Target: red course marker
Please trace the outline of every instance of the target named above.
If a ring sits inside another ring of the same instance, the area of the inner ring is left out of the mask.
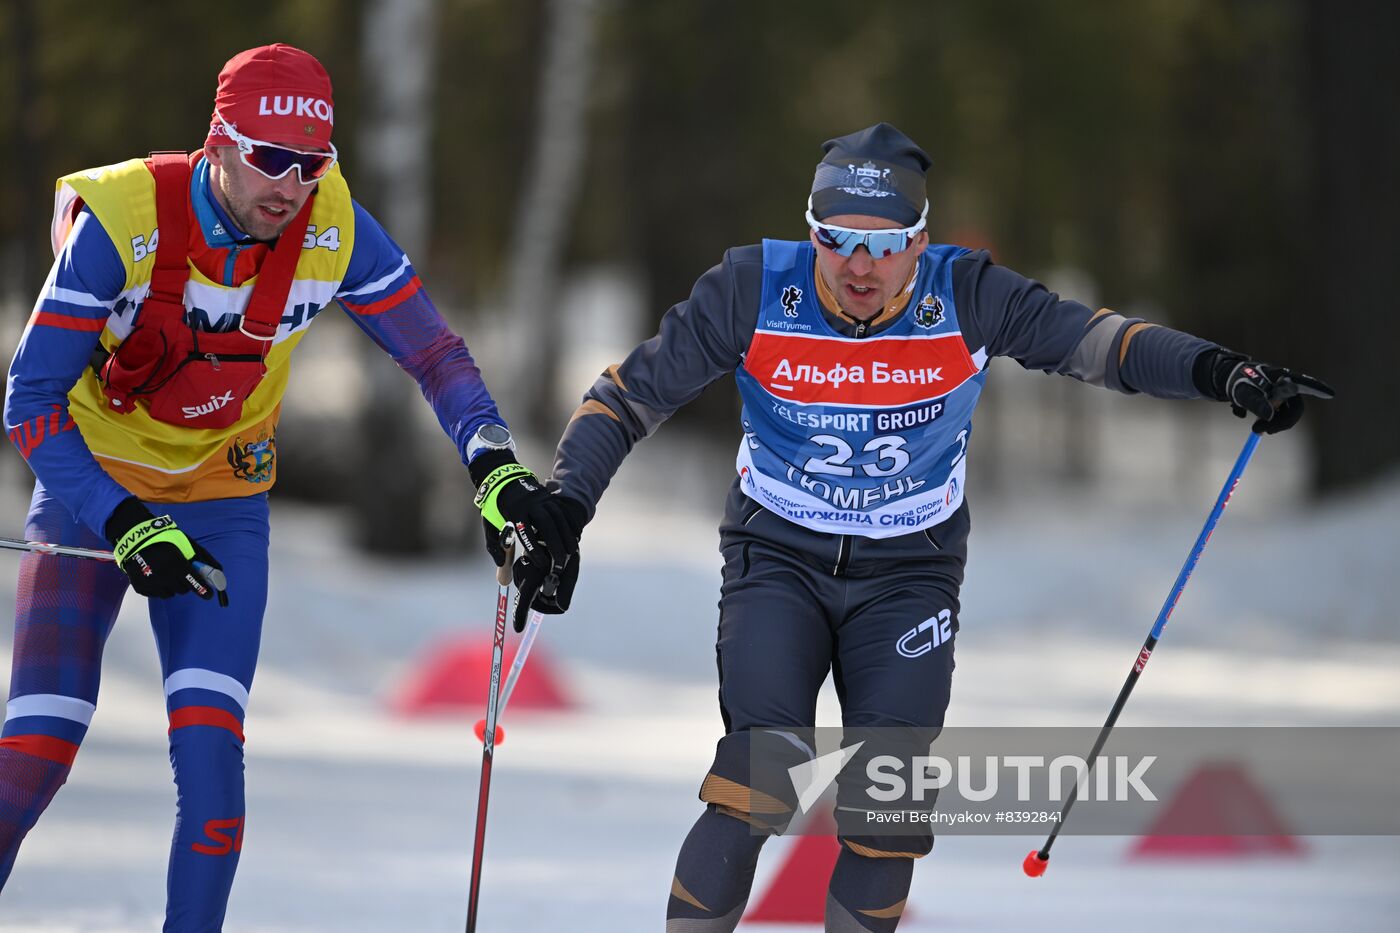
[[[477,721],[474,727],[474,732],[478,740],[484,743],[485,739],[486,721],[483,719]],[[501,745],[504,740],[504,732],[503,727],[498,724],[495,731],[494,742],[495,745]]]

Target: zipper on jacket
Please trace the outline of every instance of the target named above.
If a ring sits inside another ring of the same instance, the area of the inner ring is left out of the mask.
[[[840,576],[845,573],[849,561],[851,548],[851,540],[849,535],[840,535],[838,541],[838,551],[832,574],[834,576]]]
[[[868,323],[863,321],[857,324],[854,333],[854,338],[863,338],[866,334],[868,330]]]
[[[265,356],[258,354],[225,354],[203,353],[202,356],[214,364],[214,369],[219,369],[219,362],[261,362],[265,361]]]
[[[242,246],[236,244],[230,248],[229,254],[226,260],[224,276],[224,285],[231,287],[235,284],[233,280],[237,256],[242,248]]]
[[[218,354],[211,352],[196,352],[190,353],[185,361],[190,362],[201,359],[209,363],[215,371],[220,371],[223,363],[256,362],[265,362],[265,356],[258,354]]]

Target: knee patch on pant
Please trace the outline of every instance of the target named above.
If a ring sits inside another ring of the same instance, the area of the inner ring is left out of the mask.
[[[925,834],[913,835],[904,835],[838,836],[840,844],[846,849],[858,855],[870,858],[901,858],[916,859],[924,857],[932,850],[935,836],[930,832]]]
[[[928,854],[933,847],[933,825],[929,819],[938,798],[937,790],[928,791],[915,781],[908,781],[890,797],[872,769],[878,758],[890,757],[899,762],[909,762],[920,755],[927,755],[939,727],[895,725],[846,727],[842,740],[848,744],[860,742],[849,761],[837,777],[837,835],[846,851],[870,858],[897,858],[916,859]]]
[[[748,729],[728,734],[718,741],[714,761],[702,784],[699,797],[728,815],[743,820],[758,829],[780,834],[786,829],[797,807],[796,792],[787,773],[787,768],[807,762],[812,758],[811,743],[793,731],[765,730],[759,734],[759,744],[756,755],[753,735]]]

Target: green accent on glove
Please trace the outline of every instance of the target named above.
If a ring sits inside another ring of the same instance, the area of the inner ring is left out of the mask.
[[[150,546],[162,542],[174,545],[186,559],[194,559],[195,551],[191,541],[176,525],[173,519],[168,515],[163,515],[138,524],[127,531],[115,544],[113,552],[118,565],[124,564],[129,558]]]
[[[480,510],[485,520],[498,530],[503,529],[506,524],[506,520],[499,510],[497,502],[500,493],[505,486],[522,478],[535,479],[533,473],[521,463],[508,463],[497,468],[487,475],[479,487],[473,502]]]

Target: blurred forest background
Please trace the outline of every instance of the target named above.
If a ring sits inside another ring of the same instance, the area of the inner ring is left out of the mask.
[[[0,322],[9,355],[51,260],[47,236],[53,178],[73,170],[202,142],[219,67],[239,49],[284,40],[317,54],[335,80],[336,140],[352,190],[409,252],[435,300],[469,341],[511,425],[537,439],[541,468],[574,403],[603,363],[651,333],[658,319],[730,245],[806,235],[801,213],[821,141],[883,119],[898,125],[931,152],[932,239],[988,247],[1001,262],[1082,300],[1150,318],[1328,379],[1340,396],[1310,416],[1303,493],[1342,491],[1379,475],[1400,460],[1400,431],[1385,411],[1397,388],[1392,357],[1400,338],[1390,271],[1400,250],[1399,4],[1356,0],[995,0],[981,3],[578,0],[287,0],[215,4],[8,0],[0,6]],[[282,441],[284,492],[322,498],[353,488],[369,462],[383,481],[357,495],[369,538],[385,549],[414,551],[426,540],[403,515],[432,513],[435,464],[452,458],[429,417],[402,418],[414,390],[365,340],[325,338],[334,351],[307,364],[324,386],[344,385],[354,405],[298,408],[290,397]],[[736,396],[728,386],[708,393],[665,430],[704,437],[731,456]],[[1060,432],[1072,448],[1081,429]]]

